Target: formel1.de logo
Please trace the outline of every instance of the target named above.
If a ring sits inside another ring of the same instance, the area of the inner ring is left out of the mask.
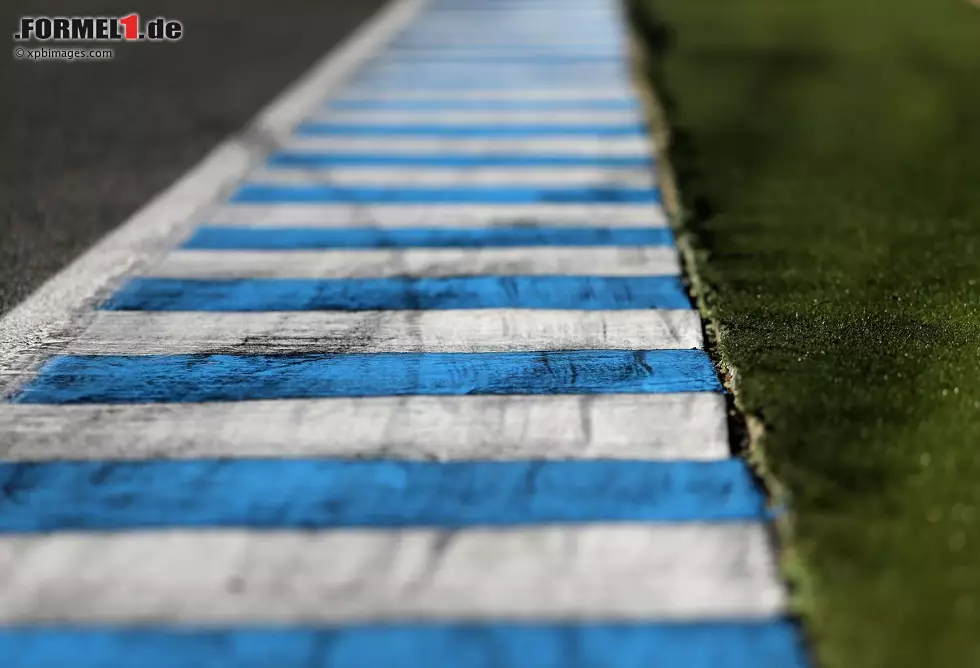
[[[134,41],[178,41],[183,35],[183,26],[180,21],[159,17],[142,22],[138,14],[134,13],[121,17],[93,16],[84,17],[76,16],[69,17],[59,16],[24,16],[20,18],[20,30],[13,35],[16,41],[63,42]]]

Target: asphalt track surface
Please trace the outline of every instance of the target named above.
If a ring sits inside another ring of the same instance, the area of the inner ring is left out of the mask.
[[[14,60],[11,38],[9,56],[0,60],[0,78],[5,92],[0,97],[0,313],[9,311],[41,284],[193,166],[215,145],[242,127],[257,111],[383,4],[380,0],[174,0],[135,3],[130,0],[5,0],[0,3],[0,29],[13,35],[22,15],[97,15],[122,16],[137,10],[142,17],[164,16],[182,21],[186,37],[175,43],[113,44],[115,59],[107,62],[35,62]]]

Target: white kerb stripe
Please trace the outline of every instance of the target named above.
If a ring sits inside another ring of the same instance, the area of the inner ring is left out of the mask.
[[[539,168],[437,168],[422,166],[388,167],[341,167],[326,168],[259,168],[250,173],[246,180],[251,184],[366,186],[385,186],[408,187],[418,186],[477,187],[483,186],[504,187],[524,187],[533,186],[615,188],[619,187],[652,188],[657,183],[653,172],[649,167]]]
[[[365,124],[428,125],[442,124],[455,125],[483,124],[501,126],[520,124],[544,124],[553,126],[603,124],[635,124],[644,122],[642,113],[635,110],[548,110],[540,111],[518,110],[488,110],[482,109],[443,111],[427,109],[378,110],[348,111],[328,110],[316,115],[312,120],[319,122]]]
[[[307,251],[177,251],[165,257],[161,263],[147,272],[150,276],[195,279],[286,278],[350,278],[533,275],[655,276],[680,274],[677,252],[671,247],[581,247],[445,249]]]
[[[202,213],[199,218],[200,224],[239,226],[321,227],[326,228],[353,227],[402,228],[409,227],[470,228],[508,226],[515,225],[606,227],[664,227],[668,224],[664,209],[660,205],[647,203],[635,204],[592,204],[474,205],[410,205],[394,207],[381,205],[329,204],[316,205],[298,204],[231,204],[218,206]]]
[[[423,460],[588,459],[598,458],[659,460],[666,459],[717,460],[730,457],[724,396],[716,393],[682,393],[658,395],[381,397],[170,404],[94,405],[65,406],[0,404],[0,460],[192,458],[211,457],[313,457],[398,458]]]
[[[579,619],[672,620],[769,617],[784,612],[785,601],[764,525],[720,524],[550,526],[520,529],[439,531],[435,530],[289,532],[205,531],[130,532],[113,534],[79,533],[0,537],[0,623],[158,623],[181,624],[326,623],[413,618],[461,620],[498,618],[533,620]]]
[[[653,155],[654,149],[651,138],[643,134],[609,137],[596,137],[542,136],[522,138],[448,137],[411,137],[397,136],[365,137],[334,135],[310,135],[296,134],[285,140],[282,146],[284,150],[328,151],[349,153],[412,154],[523,155],[584,155],[590,157],[612,156],[649,157]]]
[[[218,313],[201,312],[98,312],[93,322],[65,351],[71,354],[187,354],[210,353],[247,354],[289,353],[485,352],[597,349],[653,350],[701,348],[700,316],[693,310],[619,310],[601,311],[489,309],[485,310],[432,310],[410,311]]]

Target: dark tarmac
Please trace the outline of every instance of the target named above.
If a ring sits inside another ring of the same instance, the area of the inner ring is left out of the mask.
[[[0,315],[4,314],[50,277],[196,164],[208,151],[243,125],[314,62],[384,4],[381,0],[175,0],[134,2],[130,0],[3,0],[0,4],[0,29],[8,31],[8,56],[0,61],[0,79],[6,92],[0,98]],[[98,62],[15,61],[13,37],[22,15],[123,16],[137,11],[144,20],[160,15],[183,22],[185,36],[177,43],[114,43],[115,59]]]

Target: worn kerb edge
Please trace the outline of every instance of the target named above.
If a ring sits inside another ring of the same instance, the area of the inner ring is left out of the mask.
[[[424,0],[394,0],[385,9],[313,66],[311,70],[278,97],[243,130],[217,147],[197,165],[96,245],[48,281],[0,321],[0,394],[10,394],[50,350],[68,338],[68,332],[78,325],[84,307],[97,299],[110,284],[161,254],[193,219],[193,215],[240,181],[252,165],[273,146],[282,144],[291,128],[363,61],[375,54],[379,47],[412,19],[424,4]]]

